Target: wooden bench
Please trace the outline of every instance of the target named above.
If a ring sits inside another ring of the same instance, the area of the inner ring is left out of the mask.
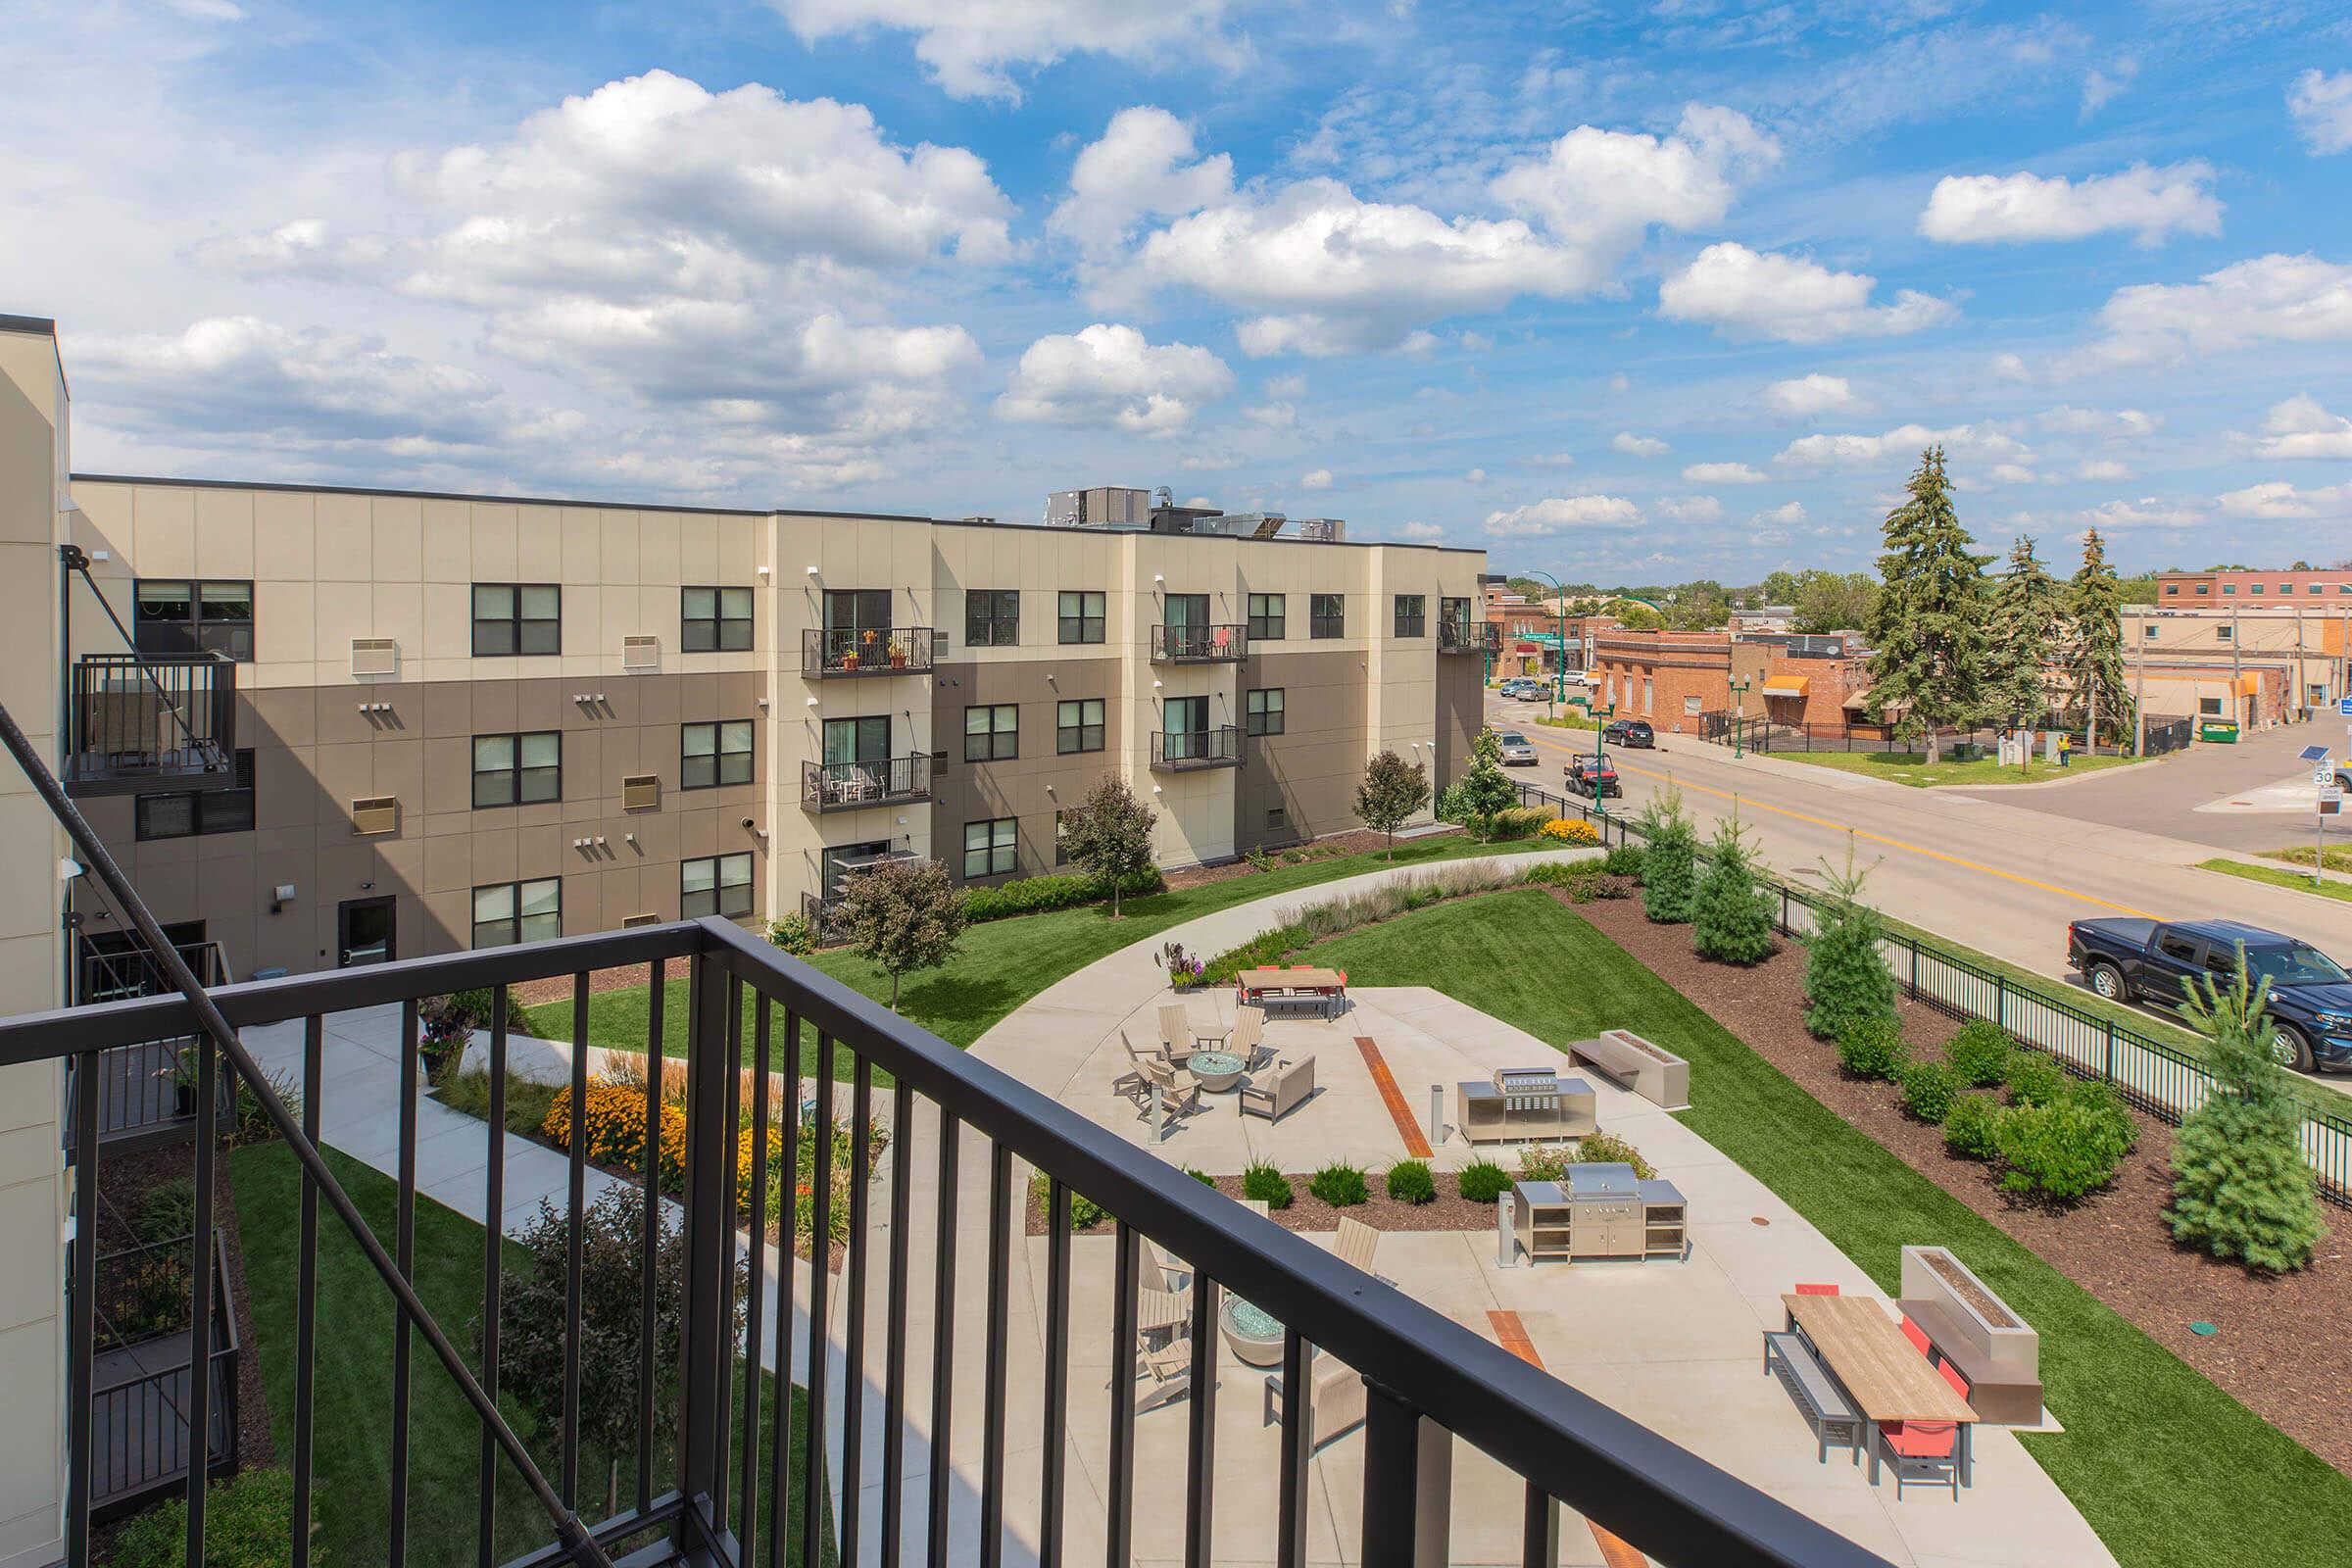
[[[1819,1442],[1819,1462],[1826,1463],[1827,1448],[1834,1440],[1849,1447],[1849,1462],[1858,1462],[1866,1423],[1796,1331],[1767,1332],[1764,1336],[1764,1371],[1778,1376],[1805,1417]]]
[[[1596,1038],[1571,1044],[1566,1050],[1572,1063],[1593,1067],[1622,1086],[1670,1110],[1689,1108],[1689,1068],[1686,1060],[1626,1030],[1608,1030]]]
[[[1969,1385],[1963,1396],[1982,1420],[2000,1424],[2033,1425],[2039,1423],[2043,1407],[2043,1387],[2039,1381],[2020,1379],[2014,1371],[2001,1367],[1974,1346],[1960,1324],[1937,1302],[1917,1298],[1900,1299],[1898,1306],[1928,1337],[1933,1348],[1933,1362],[1950,1365]]]

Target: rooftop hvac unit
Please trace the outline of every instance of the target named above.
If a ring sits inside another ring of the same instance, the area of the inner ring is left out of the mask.
[[[379,835],[398,831],[399,811],[397,797],[357,798],[350,803],[350,813],[355,835]]]
[[[391,676],[397,674],[398,657],[396,640],[391,638],[353,638],[350,642],[350,671],[353,676]]]
[[[659,670],[661,661],[659,639],[653,636],[625,636],[622,640],[622,666],[624,670],[635,671]]]

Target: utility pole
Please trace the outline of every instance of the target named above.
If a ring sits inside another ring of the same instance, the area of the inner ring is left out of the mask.
[[[2144,678],[2147,661],[2146,632],[2153,621],[2141,627],[2141,636],[2134,650],[2137,656],[2133,670],[2134,736],[2133,756],[2145,758]]]
[[[2242,657],[2239,638],[2238,607],[2233,601],[2231,605],[2231,625],[2232,677],[2230,689],[2230,702],[2233,719],[2237,722],[2241,735],[2245,726],[2242,691]]]

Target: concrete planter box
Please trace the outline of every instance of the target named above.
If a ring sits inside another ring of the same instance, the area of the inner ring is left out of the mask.
[[[1939,1352],[1965,1375],[1972,1387],[1968,1397],[1984,1420],[2030,1425],[2039,1419],[2042,1390],[2038,1370],[2038,1334],[1950,1252],[1938,1247],[1904,1246],[1900,1254],[1900,1305],[1930,1336]]]
[[[1567,1050],[1572,1063],[1593,1067],[1620,1084],[1664,1108],[1674,1110],[1689,1107],[1689,1068],[1686,1060],[1627,1030],[1608,1030],[1596,1039],[1572,1044]]]

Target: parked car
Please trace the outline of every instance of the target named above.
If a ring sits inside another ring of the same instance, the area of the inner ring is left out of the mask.
[[[1539,760],[1536,748],[1524,733],[1513,731],[1499,734],[1500,758],[1501,765],[1535,765]]]
[[[1602,734],[1606,743],[1632,749],[1654,749],[1655,743],[1654,729],[1647,721],[1636,719],[1613,720],[1604,726]]]
[[[2093,993],[2111,1001],[2151,1003],[2177,1008],[2184,1004],[2187,983],[2199,976],[2233,974],[2237,948],[2243,945],[2250,976],[2271,981],[2268,1014],[2274,1052],[2283,1063],[2306,1073],[2322,1066],[2352,1067],[2352,976],[2320,950],[2289,936],[2230,919],[2167,922],[2138,918],[2103,918],[2074,922],[2069,929],[2067,957]]]
[[[1622,796],[1622,786],[1615,766],[1604,755],[1597,757],[1579,754],[1568,761],[1563,774],[1565,786],[1570,792],[1597,799]]]
[[[1496,697],[1504,699],[1520,698],[1524,692],[1537,686],[1535,681],[1527,677],[1510,677],[1499,682],[1496,688]]]

